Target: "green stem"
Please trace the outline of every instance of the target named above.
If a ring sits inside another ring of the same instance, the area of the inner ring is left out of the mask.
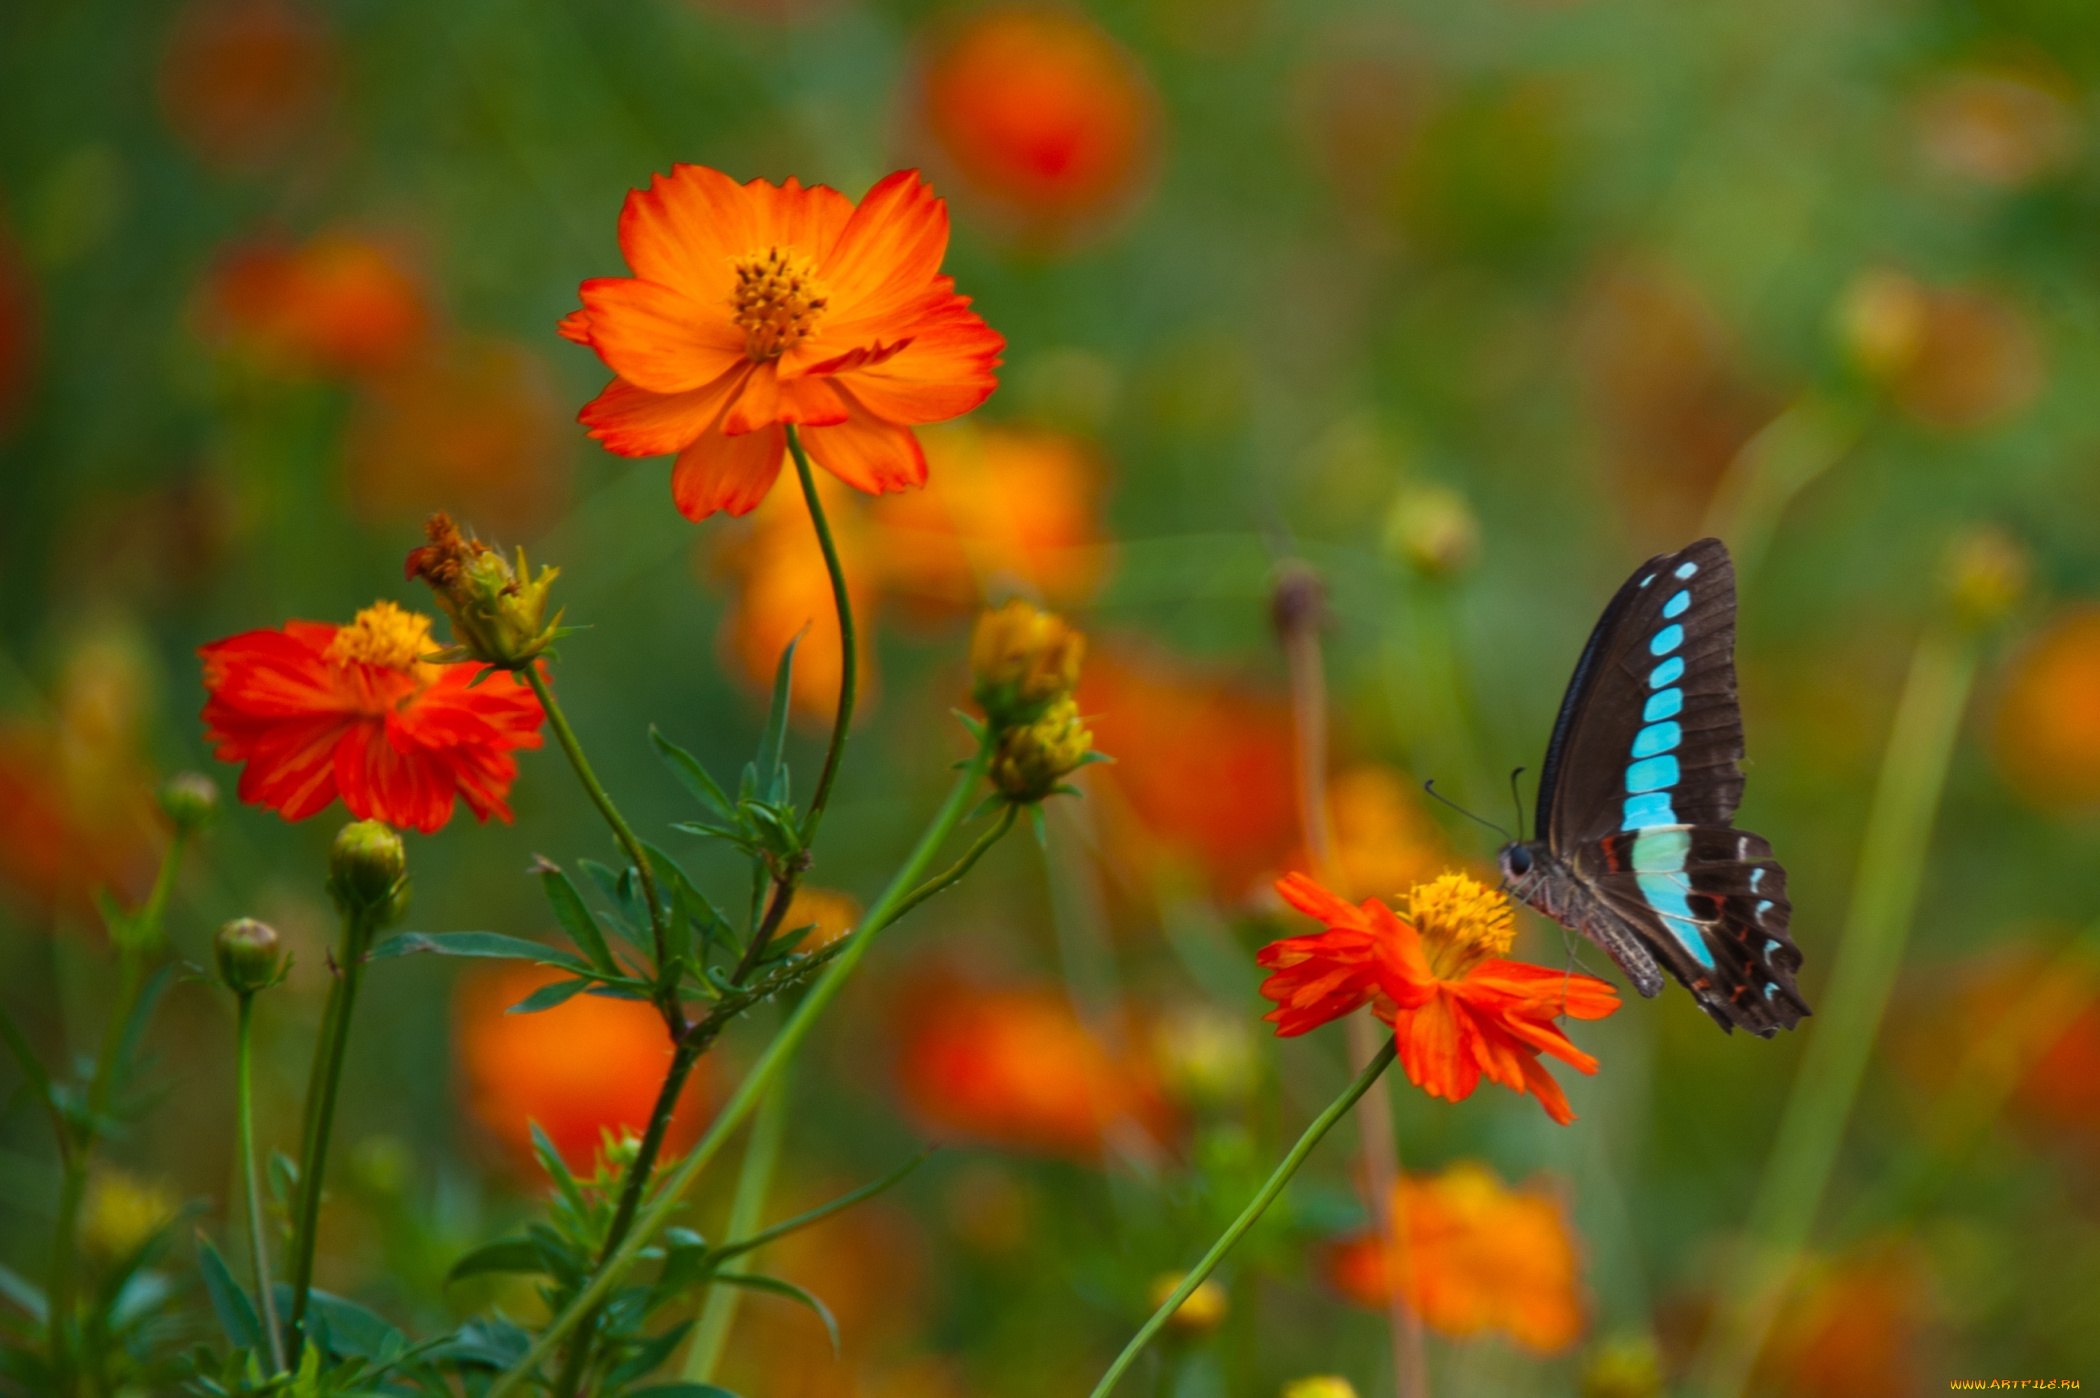
[[[769,1044],[699,1142],[671,1174],[618,1249],[600,1265],[590,1282],[549,1324],[518,1363],[497,1378],[482,1398],[503,1398],[524,1386],[582,1318],[597,1308],[640,1251],[677,1209],[687,1188],[747,1118],[852,973],[876,936],[890,921],[963,816],[989,762],[990,751],[981,745],[916,847],[863,920],[844,953],[836,959]]]
[[[739,1177],[725,1236],[744,1240],[758,1231],[783,1143],[789,1114],[789,1080],[783,1072],[762,1099],[755,1115]],[[711,1382],[737,1310],[742,1290],[735,1286],[711,1285],[684,1363],[682,1379],[690,1384]]]
[[[1977,663],[1977,642],[1970,636],[1933,630],[1919,642],[1894,721],[1869,815],[1850,908],[1824,999],[1809,1038],[1745,1232],[1744,1254],[1694,1373],[1693,1392],[1729,1398],[1741,1393],[1775,1318],[1795,1263],[1813,1228],[1900,963],[1918,899],[1934,823]]]
[[[663,913],[652,868],[638,839],[595,774],[567,718],[535,665],[528,665],[519,670],[537,697],[559,744],[591,800],[612,831],[627,858],[639,874],[649,912],[656,963],[660,973],[665,963],[665,931]],[[675,999],[672,1009],[666,1011],[667,1020],[675,1017]]]
[[[310,1079],[306,1134],[302,1143],[293,1237],[289,1365],[297,1365],[304,1342],[303,1324],[308,1304],[318,1240],[317,1233],[325,1167],[356,998],[366,966],[366,953],[377,925],[363,912],[346,913],[343,954],[323,1017],[323,1030]]]
[[[1141,1351],[1267,1209],[1323,1137],[1372,1086],[1396,1058],[1397,1046],[1391,1037],[1341,1095],[1312,1122],[1252,1200],[1178,1286],[1132,1338],[1091,1392],[1090,1398],[1106,1398]]]
[[[846,579],[817,489],[811,467],[795,425],[786,428],[787,443],[829,574],[840,631],[842,668],[838,704],[828,750],[802,831],[803,848],[812,847],[841,763],[857,700],[857,636]]]
[[[71,1123],[58,1116],[63,1174],[48,1292],[49,1348],[62,1394],[77,1391],[72,1335],[79,1218],[93,1155],[116,1086],[118,1062],[144,980],[146,954],[162,944],[162,925],[187,843],[187,835],[179,828],[169,842],[146,902],[109,929],[118,954],[118,987],[88,1087],[85,1118]]]
[[[254,1145],[252,1074],[252,993],[239,996],[237,1028],[237,1146],[242,1164],[254,1280],[274,1373],[283,1373],[286,1365],[282,1333],[278,1324],[268,1261],[267,1242],[259,1173]]]
[[[924,902],[958,883],[988,850],[1013,828],[1021,808],[1018,804],[1008,803],[999,821],[989,829],[948,869],[924,882],[901,900],[890,916],[890,921],[900,918]]]

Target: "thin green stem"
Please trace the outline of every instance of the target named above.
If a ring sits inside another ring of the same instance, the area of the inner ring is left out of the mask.
[[[257,1159],[254,1144],[252,1075],[252,1015],[253,993],[239,996],[237,1028],[237,1146],[242,1164],[254,1280],[274,1373],[281,1373],[287,1368],[282,1333],[277,1320],[267,1252],[267,1240]]]
[[[665,926],[654,873],[639,840],[595,774],[565,714],[534,664],[519,669],[538,699],[558,742],[590,799],[612,831],[627,858],[639,874],[650,917],[656,964],[660,972],[665,962]],[[666,1010],[667,1019],[675,1018],[675,998],[672,1009]]]
[[[366,952],[377,925],[366,913],[347,912],[341,960],[323,1018],[323,1035],[317,1045],[307,1107],[308,1128],[302,1146],[294,1221],[291,1291],[289,1364],[296,1365],[304,1342],[303,1326],[309,1300],[318,1239],[318,1221],[328,1149],[356,999],[366,965]]]
[[[1092,1391],[1090,1398],[1106,1398],[1142,1350],[1272,1203],[1322,1138],[1377,1081],[1396,1058],[1396,1043],[1391,1037],[1345,1090],[1310,1125],[1247,1206],[1128,1343]]]
[[[840,634],[842,663],[839,698],[828,749],[802,830],[803,848],[813,845],[839,769],[857,701],[858,680],[857,637],[847,583],[830,527],[818,494],[811,466],[794,424],[786,428],[787,443],[830,577]]]
[[[1008,803],[999,821],[990,828],[948,869],[924,882],[902,899],[890,916],[892,921],[901,917],[926,901],[958,883],[984,854],[1011,830],[1016,822],[1021,808],[1018,804]]]
[[[498,1377],[482,1398],[504,1398],[526,1384],[583,1318],[597,1308],[641,1250],[671,1216],[688,1187],[747,1118],[849,978],[879,931],[895,919],[898,909],[962,819],[989,763],[990,751],[983,746],[959,776],[939,812],[839,956],[769,1044],[699,1142],[669,1176],[618,1249],[601,1263],[592,1279],[549,1324],[518,1363]]]
[[[726,1236],[733,1239],[748,1238],[758,1231],[785,1136],[790,1104],[789,1079],[784,1072],[764,1095],[756,1111],[734,1195]],[[711,1382],[740,1302],[741,1289],[732,1285],[711,1285],[686,1356],[681,1378],[688,1383]]]
[[[1725,1398],[1740,1394],[1770,1330],[1794,1267],[1815,1223],[1906,944],[1930,851],[1930,838],[1977,663],[1976,638],[1934,630],[1920,640],[1897,711],[1870,811],[1850,908],[1822,1006],[1817,1014],[1744,1235],[1743,1254],[1695,1372],[1691,1391]]]

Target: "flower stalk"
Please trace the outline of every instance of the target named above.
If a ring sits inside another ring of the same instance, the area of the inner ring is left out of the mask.
[[[1091,1392],[1090,1398],[1106,1398],[1143,1349],[1177,1312],[1184,1301],[1209,1277],[1221,1260],[1262,1215],[1325,1135],[1380,1078],[1397,1056],[1396,1043],[1390,1037],[1341,1095],[1315,1118],[1247,1206],[1136,1333]]]
[[[241,1162],[254,1283],[273,1373],[283,1373],[287,1367],[283,1333],[277,1318],[271,1278],[259,1169],[254,1142],[252,1070],[252,1024],[253,992],[242,993],[238,1000],[236,1071],[237,1113],[237,1148]]]

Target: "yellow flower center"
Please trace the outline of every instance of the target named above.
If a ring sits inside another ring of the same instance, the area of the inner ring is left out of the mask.
[[[1412,889],[1408,899],[1408,919],[1419,933],[1433,973],[1444,980],[1460,979],[1481,961],[1508,952],[1514,940],[1514,914],[1505,896],[1463,873],[1450,873]]]
[[[382,600],[359,612],[352,623],[339,629],[325,652],[327,660],[337,664],[357,662],[408,671],[430,650],[430,618],[407,611],[391,601]]]
[[[775,246],[735,259],[734,322],[746,330],[748,357],[760,361],[777,358],[799,344],[811,331],[819,314],[828,306],[828,296],[814,277],[814,260],[789,247]]]

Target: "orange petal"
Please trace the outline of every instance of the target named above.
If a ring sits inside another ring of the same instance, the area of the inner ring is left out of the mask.
[[[963,298],[951,296],[936,320],[911,322],[910,342],[894,355],[864,368],[841,370],[841,377],[870,409],[893,421],[917,424],[945,420],[971,410],[985,400],[997,385],[996,370],[1005,346],[1003,338],[967,309]]]
[[[709,305],[662,283],[637,279],[603,278],[585,282],[580,290],[591,325],[591,345],[618,375],[651,392],[674,393],[702,387],[745,359],[746,332],[734,324],[726,300]]]
[[[742,252],[760,251],[777,246],[788,246],[802,251],[821,267],[833,251],[854,213],[854,205],[841,193],[821,184],[805,188],[793,177],[777,187],[756,179],[743,187],[753,209],[757,239]]]
[[[1432,1096],[1455,1102],[1468,1097],[1478,1084],[1479,1065],[1465,1043],[1462,1027],[1447,997],[1439,995],[1420,1008],[1397,1015],[1395,1027],[1400,1059],[1411,1081]]]
[[[775,424],[737,437],[713,431],[699,438],[680,453],[672,474],[673,497],[682,515],[697,522],[720,510],[739,516],[748,513],[764,499],[779,474],[785,450],[785,431]]]
[[[1326,889],[1307,875],[1294,872],[1277,881],[1274,888],[1285,902],[1300,912],[1330,926],[1341,926],[1362,929],[1365,924],[1364,915],[1353,905]]]
[[[1506,996],[1536,1007],[1549,1008],[1554,1017],[1564,1013],[1580,1019],[1603,1019],[1621,1006],[1615,987],[1595,977],[1499,958],[1483,962],[1466,977],[1467,987]]]
[[[1535,1059],[1527,1059],[1524,1065],[1524,1080],[1526,1089],[1538,1099],[1548,1114],[1557,1124],[1568,1125],[1577,1119],[1557,1082],[1546,1068]]]
[[[681,450],[711,429],[751,368],[747,363],[731,369],[711,383],[685,393],[663,394],[650,392],[618,378],[579,412],[579,419],[589,430],[589,435],[617,454],[633,457],[657,455]]]
[[[842,328],[872,325],[916,299],[938,273],[950,230],[944,202],[934,196],[915,170],[895,172],[867,191],[817,274],[832,294],[832,315],[848,339],[875,338]]]
[[[804,378],[780,383],[781,402],[780,417],[782,421],[814,426],[833,425],[847,421],[850,415],[844,401],[829,381],[819,378]]]
[[[587,311],[576,310],[561,318],[557,325],[557,332],[564,338],[587,346],[592,343],[591,336],[590,318]]]
[[[803,434],[811,456],[823,467],[852,487],[874,495],[924,484],[927,462],[911,429],[875,417],[858,404],[842,387],[836,388],[849,413],[847,421],[834,425],[808,427]]]
[[[738,436],[780,422],[780,401],[777,365],[769,361],[759,365],[746,379],[742,392],[735,398],[723,420],[722,431],[731,436]]]
[[[734,283],[734,259],[780,245],[794,246],[821,264],[853,214],[851,202],[823,185],[805,189],[792,179],[780,188],[760,179],[741,186],[721,172],[699,165],[676,165],[670,176],[654,178],[649,189],[631,191],[620,221],[620,244],[637,276],[669,285],[710,306],[728,300]]]

